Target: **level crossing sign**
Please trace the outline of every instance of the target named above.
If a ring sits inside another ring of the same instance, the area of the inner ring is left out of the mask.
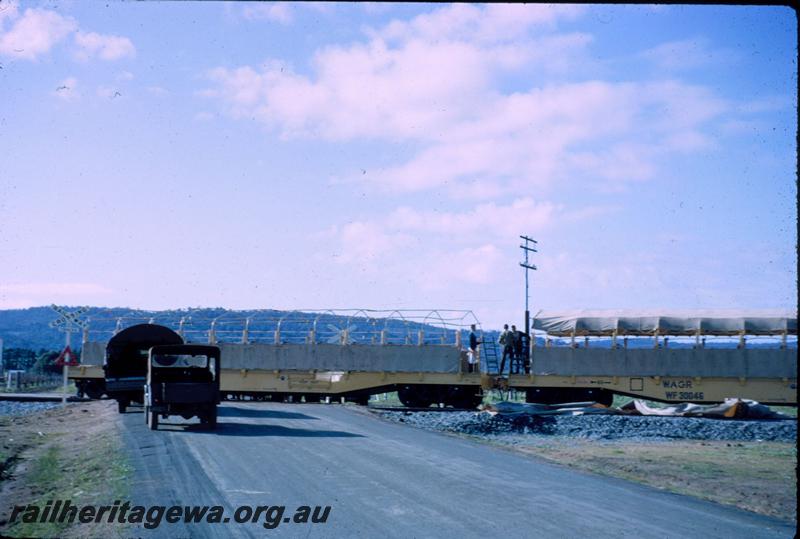
[[[75,354],[71,350],[70,346],[66,346],[55,361],[55,365],[62,366],[75,366],[80,365],[78,361]]]

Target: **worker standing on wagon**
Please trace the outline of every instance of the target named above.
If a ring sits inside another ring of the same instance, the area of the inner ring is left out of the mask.
[[[478,346],[483,343],[477,339],[476,330],[476,325],[472,324],[470,329],[469,340],[468,363],[468,372],[471,373],[475,371],[475,364],[479,364],[480,358],[478,351]]]
[[[509,369],[514,362],[514,350],[515,336],[513,332],[509,331],[508,324],[504,324],[504,329],[499,338],[499,342],[503,345],[503,353],[500,365],[499,373],[501,376],[504,372],[506,357],[509,357]]]
[[[524,346],[524,333],[517,329],[515,325],[511,325],[511,332],[514,337],[514,357],[511,362],[510,369],[510,374],[518,374],[524,369],[525,357],[523,348]]]

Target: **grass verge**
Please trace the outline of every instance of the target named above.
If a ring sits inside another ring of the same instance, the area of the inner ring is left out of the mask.
[[[18,457],[21,468],[12,470],[14,476],[3,484],[4,498],[9,498],[4,508],[10,513],[14,505],[33,505],[42,510],[49,501],[69,500],[73,506],[110,505],[116,500],[125,500],[129,494],[127,486],[131,471],[116,430],[111,422],[96,423],[79,434],[72,431],[64,432],[65,424],[73,426],[79,421],[92,421],[92,416],[84,417],[73,408],[72,412],[78,413],[77,421],[69,421],[73,414],[59,410],[61,417],[51,417],[33,425],[38,430]],[[5,536],[18,537],[125,537],[125,529],[119,524],[98,523],[82,524],[78,522],[52,523],[26,522],[24,511],[12,522],[0,526],[0,532]],[[18,426],[20,436],[22,427]]]
[[[630,440],[600,441],[573,439],[546,439],[513,446],[513,450],[581,470],[629,480],[672,492],[695,497],[790,521],[796,522],[797,489],[796,478],[797,450],[795,444],[772,442],[738,442],[685,440],[677,441],[634,441]]]

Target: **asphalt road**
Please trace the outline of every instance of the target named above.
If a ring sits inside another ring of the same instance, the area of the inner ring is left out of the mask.
[[[352,406],[302,404],[228,403],[221,405],[218,430],[208,431],[179,418],[169,418],[156,433],[147,430],[142,412],[133,411],[120,416],[121,429],[135,470],[132,499],[137,503],[164,505],[222,505],[229,517],[239,505],[286,506],[284,518],[291,517],[298,506],[331,506],[327,522],[314,524],[280,523],[276,529],[265,529],[261,523],[276,513],[262,515],[257,523],[163,524],[156,530],[136,529],[141,536],[230,537],[585,537],[766,538],[795,536],[795,527],[789,523],[619,480],[574,471],[482,444],[385,421]]]

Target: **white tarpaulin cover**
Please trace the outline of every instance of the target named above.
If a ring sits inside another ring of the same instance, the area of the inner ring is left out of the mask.
[[[732,399],[725,399],[724,403],[711,405],[702,405],[691,403],[686,403],[658,408],[649,406],[642,400],[634,399],[633,404],[637,412],[642,415],[653,416],[707,417],[718,418],[783,419],[792,419],[788,415],[773,411],[767,406],[751,400],[730,398]]]
[[[483,411],[493,415],[500,415],[506,417],[514,417],[526,415],[531,416],[572,415],[599,414],[620,414],[620,410],[592,402],[582,402],[555,404],[522,403],[506,401],[503,401],[485,405],[482,409]]]
[[[797,336],[797,318],[796,313],[776,311],[742,311],[718,310],[716,311],[664,311],[657,313],[622,311],[577,311],[554,313],[539,312],[533,321],[533,329],[543,331],[554,336],[612,336],[615,332],[619,335],[652,335],[657,331],[659,335],[682,335],[693,336],[698,334],[719,336],[754,335],[781,335],[785,333]]]

